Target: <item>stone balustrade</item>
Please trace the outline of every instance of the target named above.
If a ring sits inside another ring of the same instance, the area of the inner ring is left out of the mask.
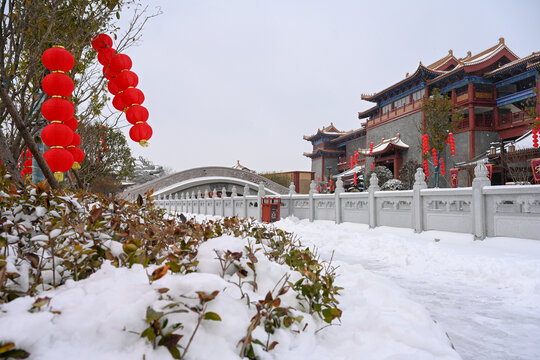
[[[422,169],[417,170],[413,190],[397,191],[380,191],[377,176],[372,174],[368,191],[357,193],[344,193],[342,180],[337,180],[335,194],[316,194],[316,183],[312,182],[309,194],[299,195],[294,192],[294,185],[290,186],[289,194],[276,196],[281,198],[280,218],[294,216],[301,219],[318,220],[331,220],[337,223],[346,222],[367,224],[371,228],[383,226],[410,228],[418,232],[429,230],[449,231],[474,234],[475,239],[483,239],[487,236],[502,236],[535,239],[540,240],[540,185],[519,186],[491,186],[485,165],[479,163],[475,170],[475,178],[471,187],[451,189],[428,189]],[[209,189],[204,193],[184,193],[179,197],[161,196],[156,199],[156,204],[170,212],[178,212],[225,216],[252,217],[260,221],[262,215],[261,198],[265,196],[264,184],[260,183],[257,194],[251,195],[248,188],[244,190],[244,195],[238,196],[234,188],[230,197],[209,197]],[[212,194],[217,194],[216,188]]]

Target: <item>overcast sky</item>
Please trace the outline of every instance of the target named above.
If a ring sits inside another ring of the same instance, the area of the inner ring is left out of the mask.
[[[311,144],[301,138],[332,122],[339,130],[347,131],[360,127],[357,113],[374,105],[361,100],[361,94],[377,92],[415,71],[421,60],[425,66],[446,55],[452,48],[456,57],[464,57],[468,50],[476,53],[497,44],[499,37],[504,37],[509,48],[521,57],[540,50],[540,1],[393,1],[327,0],[143,0],[152,9],[159,6],[164,13],[148,22],[140,45],[127,51],[134,63],[133,69],[140,77],[139,88],[144,92],[154,134],[147,149],[130,141],[135,156],[143,156],[158,164],[178,170],[210,165],[233,166],[238,159],[244,165],[257,171],[310,170],[310,160],[301,154],[311,151]]]

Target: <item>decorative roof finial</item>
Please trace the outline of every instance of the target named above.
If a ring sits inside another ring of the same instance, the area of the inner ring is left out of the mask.
[[[448,51],[449,55],[453,56],[453,50],[451,49]]]
[[[504,37],[500,37],[499,40],[499,44],[503,44],[504,46],[505,42]]]

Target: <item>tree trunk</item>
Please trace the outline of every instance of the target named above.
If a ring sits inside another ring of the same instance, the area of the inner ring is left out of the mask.
[[[21,187],[23,186],[23,182],[18,170],[19,170],[16,165],[16,161],[14,159],[7,143],[7,140],[2,132],[0,130],[0,159],[2,163],[7,169],[13,180]]]
[[[59,185],[57,181],[38,148],[32,136],[29,132],[25,125],[12,100],[9,96],[4,87],[0,86],[0,97],[7,107],[8,112],[11,116],[14,123],[24,140],[27,146],[33,155],[34,158],[40,167],[51,188],[58,189]],[[16,170],[15,173],[11,173],[14,178],[17,174]]]

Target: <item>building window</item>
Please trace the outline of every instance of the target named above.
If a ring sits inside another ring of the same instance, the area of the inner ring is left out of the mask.
[[[391,105],[393,104],[389,103],[391,104],[388,104],[382,107],[382,114],[386,114],[387,113],[391,110]]]
[[[424,97],[424,93],[425,91],[426,90],[422,89],[418,91],[417,91],[412,94],[413,101],[415,101],[415,102],[420,100]]]
[[[395,108],[399,108],[408,104],[410,99],[409,95],[404,97],[394,102],[394,106]]]

